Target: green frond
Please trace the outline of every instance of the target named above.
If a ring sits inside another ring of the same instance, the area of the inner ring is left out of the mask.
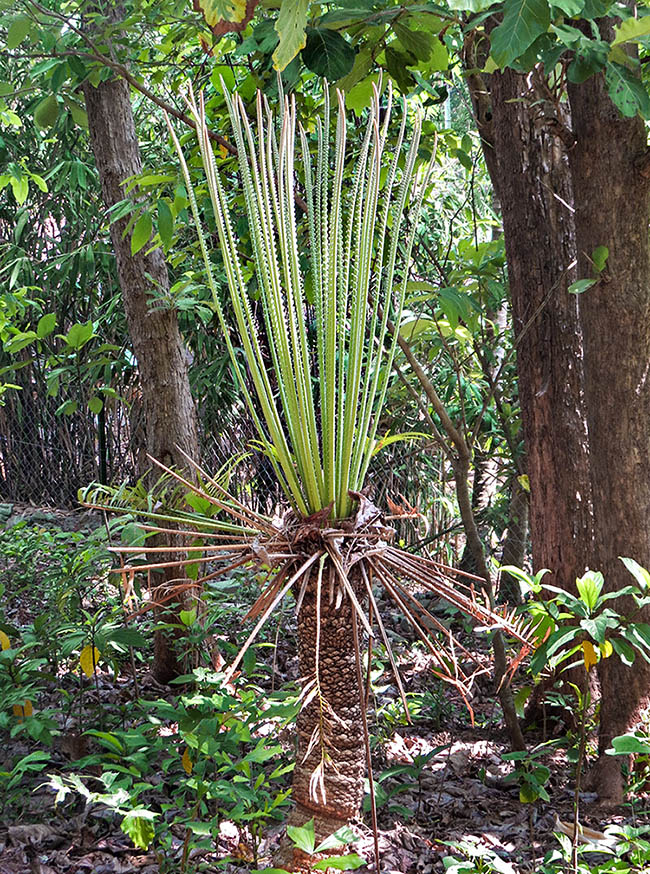
[[[399,324],[420,200],[416,197],[409,232],[404,239],[404,217],[416,177],[415,166],[420,137],[420,119],[415,119],[408,151],[402,152],[407,126],[405,101],[398,138],[386,160],[392,99],[390,90],[381,123],[379,90],[375,89],[360,150],[349,181],[346,177],[347,124],[343,94],[337,92],[336,133],[331,142],[329,96],[325,87],[325,106],[316,126],[315,158],[311,153],[309,137],[301,127],[297,132],[295,101],[281,93],[279,118],[274,118],[265,99],[258,92],[255,121],[250,120],[239,95],[225,92],[238,158],[239,172],[250,232],[269,357],[262,348],[260,328],[253,313],[241,264],[228,202],[209,139],[203,101],[190,94],[187,103],[197,127],[200,150],[214,212],[229,293],[257,404],[253,403],[244,374],[238,366],[217,293],[187,165],[175,134],[171,132],[188,190],[207,275],[226,342],[261,441],[293,509],[304,517],[332,505],[334,519],[344,519],[352,513],[354,501],[349,492],[360,492],[373,453],[380,412],[390,379],[396,340],[387,338],[387,318]],[[310,252],[310,277],[303,275],[300,256],[301,230],[296,212],[296,163],[301,164]],[[307,278],[314,294],[315,332],[308,331]]]

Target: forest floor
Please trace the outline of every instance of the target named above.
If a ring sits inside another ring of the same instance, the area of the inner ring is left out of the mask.
[[[279,822],[267,817],[257,829],[246,826],[246,817],[230,819],[223,811],[207,832],[189,835],[187,821],[202,817],[181,807],[190,803],[191,794],[175,795],[174,781],[192,783],[191,767],[178,768],[180,731],[183,688],[158,686],[150,677],[146,656],[137,660],[137,696],[129,663],[125,660],[118,672],[102,662],[89,680],[75,666],[51,672],[43,664],[40,684],[32,680],[33,717],[47,713],[52,736],[36,739],[21,729],[21,718],[0,721],[0,787],[4,802],[0,816],[0,874],[111,874],[207,871],[243,872],[268,867],[282,834],[287,807],[281,808]],[[542,782],[550,800],[520,802],[520,780],[513,779],[514,763],[501,758],[509,750],[489,672],[476,679],[471,702],[475,723],[454,691],[431,676],[428,656],[397,629],[394,638],[402,675],[413,709],[411,725],[401,715],[394,681],[379,662],[373,672],[373,768],[378,787],[380,867],[383,874],[428,874],[446,869],[442,858],[475,859],[474,866],[458,870],[529,874],[542,870],[545,853],[557,847],[556,819],[572,822],[575,767],[570,761],[571,736],[552,745],[527,767],[547,766]],[[121,814],[103,803],[87,803],[75,792],[57,805],[50,775],[86,774],[90,782],[115,765],[119,757],[107,755],[105,732],[122,739],[145,724],[170,743],[151,747],[145,754],[159,762],[160,773],[149,774],[138,802],[169,822],[164,850],[154,843],[148,850],[138,849],[120,828]],[[256,650],[255,680],[263,697],[274,686],[293,681],[297,671],[291,623]],[[601,810],[594,795],[582,793],[581,822],[597,831],[617,822],[641,826],[650,824],[648,796],[636,796],[633,802],[615,810]],[[20,599],[5,593],[5,622],[15,629],[33,629],[44,609],[38,593],[16,584]],[[293,753],[292,729],[265,717],[269,703],[261,704],[252,739],[271,738],[282,747],[281,757],[290,763]],[[370,813],[354,824],[359,839],[354,849],[374,869]],[[12,781],[9,777],[16,763],[39,751],[48,758]],[[484,636],[468,634],[465,642],[489,668]],[[525,736],[530,748],[550,739],[533,727]],[[289,772],[270,787],[276,792],[289,786]],[[260,765],[267,775],[278,764],[276,756]],[[181,714],[159,717],[171,703]],[[5,563],[3,582],[10,579],[11,563]]]

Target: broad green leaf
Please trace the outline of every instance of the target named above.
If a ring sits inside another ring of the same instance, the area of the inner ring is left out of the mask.
[[[275,25],[275,29],[279,37],[279,42],[273,54],[274,69],[282,72],[287,66],[306,45],[306,34],[307,18],[310,0],[293,0],[293,2],[283,2]]]
[[[45,129],[50,128],[56,122],[59,112],[59,104],[55,95],[51,94],[43,99],[36,108],[34,114],[34,120],[38,127]]]
[[[551,0],[551,5],[556,9],[561,10],[564,14],[570,18],[577,16],[581,12],[584,7],[584,0]]]
[[[446,45],[436,35],[433,39],[432,50],[429,60],[424,64],[420,66],[420,71],[427,73],[447,70],[449,66],[449,54]]]
[[[147,243],[151,237],[152,231],[152,220],[149,212],[144,212],[138,219],[134,227],[131,239],[131,252],[132,256],[136,255]]]
[[[30,18],[26,16],[21,16],[14,19],[9,25],[7,33],[6,48],[10,50],[16,49],[28,35],[32,26],[32,22]]]
[[[620,557],[620,559],[626,568],[634,577],[642,590],[650,590],[650,573],[633,559],[624,557]]]
[[[306,44],[302,52],[302,58],[305,64],[312,72],[333,82],[345,76],[352,70],[355,59],[355,49],[337,32],[324,28],[308,30]]]
[[[372,74],[361,81],[345,94],[346,106],[360,116],[362,111],[368,107],[372,98],[373,90],[373,84],[376,85],[379,78],[378,74]]]
[[[448,5],[451,10],[458,11],[465,11],[473,13],[477,13],[496,5],[495,0],[448,0]]]
[[[37,324],[36,334],[39,339],[42,339],[49,335],[54,329],[56,325],[56,313],[49,313],[42,316],[39,320]]]
[[[525,705],[532,691],[532,686],[523,686],[515,693],[514,698],[515,709],[518,717],[523,719],[525,712]]]
[[[84,735],[94,737],[104,742],[104,745],[114,749],[121,754],[124,754],[125,750],[124,745],[113,733],[91,729],[84,732]]]
[[[636,654],[634,647],[626,641],[618,637],[612,638],[611,642],[614,650],[621,660],[623,664],[629,667],[633,664]]]
[[[121,824],[122,831],[129,836],[136,847],[147,850],[153,840],[155,832],[152,818],[158,814],[147,810],[136,810],[128,813],[125,817]]]
[[[609,254],[608,246],[600,245],[592,252],[592,259],[595,270],[599,273],[603,271],[606,265]]]
[[[583,279],[575,282],[570,285],[567,290],[569,294],[582,294],[590,288],[595,284],[597,280],[593,279]]]
[[[406,94],[414,87],[415,83],[414,77],[407,67],[417,66],[417,59],[411,53],[394,47],[394,45],[390,45],[385,49],[386,67],[387,71],[396,84],[402,94]]]
[[[213,826],[208,822],[193,821],[186,824],[186,827],[190,829],[194,834],[208,836],[212,834]]]
[[[620,23],[614,30],[614,38],[611,43],[612,46],[631,41],[637,41],[641,38],[650,35],[650,15],[637,18],[631,17]]]
[[[72,348],[78,351],[93,337],[93,324],[91,320],[85,323],[76,323],[71,327],[65,336],[66,343]]]
[[[179,614],[179,618],[182,624],[189,627],[195,622],[197,616],[197,612],[195,608],[189,610],[182,610]]]
[[[4,342],[4,350],[8,353],[15,353],[25,348],[37,339],[37,334],[33,331],[26,332],[20,332]]]
[[[22,205],[25,201],[27,197],[29,188],[28,179],[24,174],[20,176],[11,176],[9,180],[13,193],[18,205]]]
[[[532,803],[536,801],[539,796],[538,791],[528,782],[524,782],[520,788],[519,795],[519,799],[521,803]]]
[[[650,737],[633,734],[627,734],[612,738],[612,749],[605,751],[609,755],[648,754],[650,754]]]
[[[336,870],[346,871],[350,870],[354,870],[367,864],[366,860],[361,857],[358,854],[354,853],[345,855],[328,857],[318,861],[312,866],[314,870],[326,871],[332,868]]]
[[[594,610],[598,602],[598,599],[602,590],[604,583],[603,575],[599,572],[588,572],[576,581],[576,585],[581,599],[587,606],[590,611]]]
[[[432,54],[435,37],[432,33],[420,30],[412,30],[398,20],[393,24],[393,29],[401,46],[406,50],[410,52],[420,61],[428,61]]]
[[[174,219],[170,208],[167,202],[163,199],[159,199],[157,204],[158,212],[158,230],[163,247],[166,252],[170,248],[172,240],[174,225]]]
[[[300,849],[307,854],[313,854],[315,847],[315,840],[314,821],[312,817],[304,826],[287,826],[287,834],[292,842]]]
[[[491,33],[491,55],[496,63],[502,68],[508,66],[526,50],[539,35],[547,31],[550,24],[550,9],[547,0],[506,0],[504,7],[504,15],[503,22]]]
[[[103,403],[102,399],[97,396],[94,396],[89,399],[88,403],[88,407],[91,413],[97,414],[101,411],[103,407]]]
[[[580,84],[603,69],[606,65],[609,52],[609,45],[602,41],[584,39],[576,49],[576,56],[567,71],[567,77],[572,83]]]
[[[356,842],[358,837],[351,827],[346,825],[342,827],[335,832],[324,839],[315,850],[316,853],[322,852]]]
[[[635,73],[626,67],[619,64],[608,62],[605,77],[609,95],[624,117],[633,117],[639,113],[644,119],[650,117],[650,97],[645,87]]]
[[[103,637],[104,641],[108,643],[114,643],[125,646],[142,647],[147,644],[147,638],[139,631],[135,628],[117,627],[109,630]]]
[[[600,644],[604,643],[606,634],[608,629],[615,629],[619,623],[613,616],[611,611],[605,611],[594,618],[588,618],[580,620],[580,627],[584,629],[590,636],[594,640]]]

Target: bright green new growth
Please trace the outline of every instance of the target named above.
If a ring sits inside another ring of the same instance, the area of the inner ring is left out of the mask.
[[[406,123],[405,105],[396,146],[391,144],[392,159],[384,162],[391,105],[391,93],[381,125],[379,93],[375,89],[360,153],[349,182],[345,180],[346,122],[343,95],[338,91],[338,118],[333,153],[330,157],[330,112],[326,89],[324,117],[318,119],[316,159],[312,160],[306,131],[299,130],[311,255],[310,282],[314,298],[315,332],[308,332],[307,280],[301,268],[295,203],[296,102],[282,96],[279,123],[275,123],[265,98],[258,92],[256,137],[239,95],[225,92],[236,145],[270,358],[262,346],[262,333],[252,309],[227,201],[208,135],[203,102],[187,101],[197,126],[202,159],[214,211],[230,296],[259,407],[254,404],[237,360],[219,300],[188,169],[176,135],[171,131],[181,164],[200,241],[206,272],[229,351],[261,440],[290,503],[299,514],[308,515],[331,506],[334,519],[349,517],[354,503],[349,491],[361,491],[374,449],[379,418],[391,373],[397,338],[388,336],[388,318],[399,326],[421,194],[403,239],[405,210],[412,189],[421,122],[416,119],[409,149],[399,168]]]

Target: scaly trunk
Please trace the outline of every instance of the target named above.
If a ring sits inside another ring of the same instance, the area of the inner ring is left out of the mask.
[[[196,413],[190,389],[185,350],[174,309],[152,306],[150,295],[153,289],[169,289],[169,279],[163,253],[159,248],[146,255],[143,250],[132,257],[130,235],[124,236],[127,218],[111,223],[111,237],[115,253],[117,270],[133,350],[137,359],[144,407],[148,453],[167,465],[185,466],[185,461],[177,449],[178,445],[193,458],[198,458]],[[106,206],[110,208],[124,198],[124,181],[141,172],[142,167],[128,85],[123,80],[111,79],[93,87],[88,81],[84,86],[91,141]],[[161,682],[166,682],[181,673],[169,634],[156,632],[153,674]],[[178,567],[154,577],[155,597],[158,601],[169,594],[170,580],[178,580]],[[161,622],[178,623],[176,612],[170,609],[171,601],[167,599],[165,608],[158,609],[156,618]]]
[[[606,265],[596,284],[580,297],[580,311],[584,334],[585,366],[585,392],[592,458],[591,469],[594,510],[594,566],[603,571],[607,591],[620,589],[631,581],[618,556],[631,556],[647,568],[650,564],[650,441],[647,434],[650,415],[650,256],[647,236],[650,217],[650,179],[639,171],[639,163],[647,159],[646,129],[640,117],[623,118],[608,96],[602,74],[579,85],[568,85],[576,144],[569,154],[574,181],[575,213],[580,278],[594,277],[593,252],[600,245],[609,249]],[[634,724],[650,695],[650,667],[640,656],[629,669],[614,657],[600,662],[601,693],[599,759],[593,782],[602,800],[621,801],[622,783],[619,759],[603,755],[613,736],[626,732]],[[649,611],[645,610],[645,622],[650,621]]]
[[[293,779],[292,795],[295,806],[289,818],[289,825],[302,825],[313,817],[317,844],[359,814],[363,795],[365,764],[365,752],[355,654],[353,625],[357,619],[350,601],[346,595],[338,607],[336,594],[331,598],[329,579],[325,572],[320,601],[320,632],[317,614],[317,574],[312,575],[299,613],[298,628],[299,669],[303,684],[318,681],[321,691],[300,712],[297,723],[298,747]],[[293,872],[310,871],[310,859],[285,840],[276,863]],[[314,777],[322,761],[324,765],[322,787]],[[350,582],[355,587],[355,574],[353,569]]]

